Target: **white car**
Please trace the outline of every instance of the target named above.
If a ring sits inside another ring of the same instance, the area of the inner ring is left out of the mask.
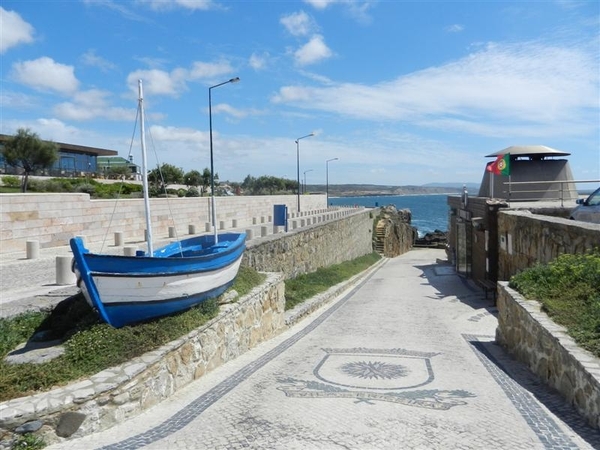
[[[587,222],[596,223],[600,223],[600,188],[599,188],[591,194],[587,199],[579,199],[575,202],[578,204],[571,213],[570,219]]]

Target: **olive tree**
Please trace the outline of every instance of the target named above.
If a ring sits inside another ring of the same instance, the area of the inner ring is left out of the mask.
[[[58,147],[55,143],[41,140],[37,134],[32,132],[28,129],[20,128],[15,136],[6,141],[1,151],[6,163],[10,166],[23,169],[23,175],[21,185],[21,191],[26,193],[29,176],[37,171],[51,167],[58,159]]]

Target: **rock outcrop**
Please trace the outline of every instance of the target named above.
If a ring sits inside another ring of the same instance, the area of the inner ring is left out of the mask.
[[[397,210],[393,204],[382,208],[380,213],[375,222],[374,247],[377,252],[386,257],[393,257],[398,256],[409,251],[418,235],[416,229],[412,227],[411,222],[412,217],[411,211],[407,209]]]

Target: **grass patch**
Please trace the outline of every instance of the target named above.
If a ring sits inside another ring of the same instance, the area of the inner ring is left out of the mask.
[[[51,314],[37,313],[26,313],[10,319],[0,319],[0,401],[30,395],[92,375],[110,367],[116,366],[181,337],[204,324],[217,315],[219,309],[217,299],[208,300],[187,311],[148,322],[116,329],[100,321],[97,315],[89,306],[81,294],[60,303]],[[7,364],[3,358],[19,344],[40,333],[44,335],[44,340],[63,339],[66,353],[51,361],[41,364]],[[264,281],[266,276],[250,268],[242,267],[232,287],[242,296]]]
[[[566,254],[545,265],[537,265],[521,272],[511,278],[509,285],[520,293],[526,298],[538,300],[542,305],[542,309],[557,323],[566,327],[569,335],[583,348],[600,357],[600,248],[595,251],[584,255],[576,255]]]
[[[291,309],[302,302],[359,273],[376,263],[382,257],[378,254],[374,252],[373,253],[336,265],[325,268],[321,268],[314,272],[296,277],[285,281],[286,310]]]

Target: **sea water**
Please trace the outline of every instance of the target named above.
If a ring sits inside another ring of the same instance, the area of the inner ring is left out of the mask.
[[[448,231],[448,216],[449,208],[447,202],[448,194],[437,195],[416,195],[394,196],[370,196],[348,197],[330,197],[329,200],[330,205],[339,206],[351,206],[382,207],[390,205],[394,205],[398,210],[403,209],[409,209],[412,214],[412,226],[417,228],[420,236],[436,230],[444,231]]]

